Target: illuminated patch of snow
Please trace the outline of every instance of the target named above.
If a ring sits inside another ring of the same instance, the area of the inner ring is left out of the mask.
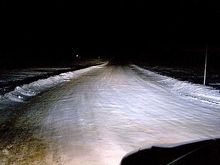
[[[25,84],[21,86],[17,86],[13,91],[7,93],[0,97],[0,107],[1,109],[1,104],[10,104],[10,101],[15,102],[23,102],[29,98],[37,95],[38,94],[47,90],[58,85],[76,78],[86,73],[95,69],[97,69],[106,65],[106,63],[101,65],[96,66],[92,66],[87,68],[82,69],[59,74],[59,75],[48,77],[50,78],[42,79],[38,80],[33,82],[29,84]]]
[[[205,86],[204,85],[189,83],[191,82],[182,81],[169,77],[161,75],[151,71],[147,70],[135,65],[131,65],[133,69],[140,71],[148,77],[150,76],[153,77],[154,81],[158,83],[158,85],[160,85],[164,87],[164,89],[168,89],[171,92],[176,93],[184,97],[188,97],[204,102],[208,102],[216,104],[220,104],[220,95],[219,90],[215,90],[214,88]]]

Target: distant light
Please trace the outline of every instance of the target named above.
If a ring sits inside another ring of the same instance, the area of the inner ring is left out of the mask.
[[[20,99],[24,98],[23,97],[19,95],[18,98]]]
[[[80,56],[77,54],[76,57],[77,58]]]

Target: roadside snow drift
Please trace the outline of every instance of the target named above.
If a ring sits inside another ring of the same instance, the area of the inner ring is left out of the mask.
[[[151,71],[147,70],[135,65],[131,65],[133,69],[144,74],[145,75],[149,78],[150,77],[154,79],[154,81],[158,83],[158,85],[169,90],[170,90],[170,92],[178,94],[182,96],[185,98],[189,97],[188,98],[192,99],[192,98],[200,101],[212,103],[216,104],[220,104],[220,95],[219,91],[214,89],[214,88],[198,84],[194,84],[186,81],[182,81],[169,77],[161,75]]]
[[[94,66],[74,71],[72,71],[64,73],[44,79],[41,79],[33,82],[29,84],[25,84],[21,86],[17,86],[13,91],[7,93],[2,96],[0,96],[0,109],[1,109],[14,104],[15,103],[21,103],[27,100],[31,97],[38,95],[38,94],[47,90],[58,85],[76,78],[86,73],[95,69],[97,69],[107,64],[101,64],[103,65]]]

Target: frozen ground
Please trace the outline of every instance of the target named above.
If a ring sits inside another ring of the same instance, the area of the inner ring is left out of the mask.
[[[146,64],[143,63],[139,65],[143,66],[146,69],[150,70],[157,73],[178,79],[182,81],[186,81],[198,84],[203,84],[204,74],[204,70],[203,66],[199,67],[198,66],[196,67],[179,67],[175,66],[171,67],[163,66],[150,66]],[[207,85],[219,90],[220,88],[220,74],[219,69],[215,68],[216,69],[208,67],[207,70],[206,86]]]
[[[14,86],[22,84],[33,81],[38,79],[47,77],[53,74],[56,74],[62,72],[66,72],[69,70],[71,70],[71,68],[29,68],[25,69],[21,69],[5,70],[0,71],[0,95],[4,95],[2,94],[9,92],[7,91],[13,90]]]
[[[0,164],[37,164],[110,165],[118,164],[123,156],[127,153],[139,148],[154,145],[169,145],[204,139],[220,137],[220,95],[218,91],[203,86],[180,81],[148,71],[134,65],[129,66],[109,65],[104,65],[88,69],[76,76],[75,72],[66,73],[68,82],[60,80],[66,80],[66,76],[56,77],[62,82],[49,86],[50,90],[41,94],[40,90],[38,95],[26,101],[22,98],[17,97],[21,102],[17,108],[13,106],[7,107],[18,100],[10,100],[4,105],[0,111],[0,150]],[[22,90],[22,96],[28,97],[29,92],[35,92],[33,83],[20,87]],[[38,82],[39,89],[43,89],[48,86],[48,80],[58,80],[50,77],[47,81]]]
[[[13,90],[16,86],[20,86],[24,84],[27,84],[40,79],[44,79],[52,76],[57,75],[62,73],[76,70],[95,65],[99,65],[104,63],[105,62],[101,59],[90,59],[84,60],[76,60],[72,62],[70,63],[72,64],[66,64],[65,66],[55,67],[40,67],[30,68],[4,69],[0,68],[0,97],[6,93]]]

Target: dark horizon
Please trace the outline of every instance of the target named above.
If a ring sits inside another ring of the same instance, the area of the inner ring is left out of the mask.
[[[2,21],[3,28],[1,31],[1,37],[2,43],[0,49],[0,61],[1,66],[16,65],[36,64],[37,65],[42,63],[51,64],[62,62],[67,62],[74,59],[74,54],[81,54],[84,58],[92,57],[117,58],[122,61],[128,61],[134,59],[147,60],[152,59],[160,64],[164,62],[171,63],[170,61],[185,62],[183,59],[194,59],[201,58],[203,61],[205,47],[208,45],[209,49],[209,55],[217,60],[219,59],[220,37],[219,26],[220,11],[217,4],[209,2],[195,1],[188,2],[183,0],[176,2],[145,2],[141,0],[134,1],[104,2],[103,3],[96,1],[88,4],[75,4],[59,0],[51,4],[44,4],[46,11],[50,11],[47,5],[53,9],[50,14],[40,13],[40,10],[21,14],[18,12],[10,13],[9,9],[4,14],[4,21]],[[21,2],[14,4],[4,1],[2,9],[7,9],[14,6],[25,6]],[[26,5],[37,5],[38,4],[27,3]],[[197,63],[196,59],[193,63]]]

